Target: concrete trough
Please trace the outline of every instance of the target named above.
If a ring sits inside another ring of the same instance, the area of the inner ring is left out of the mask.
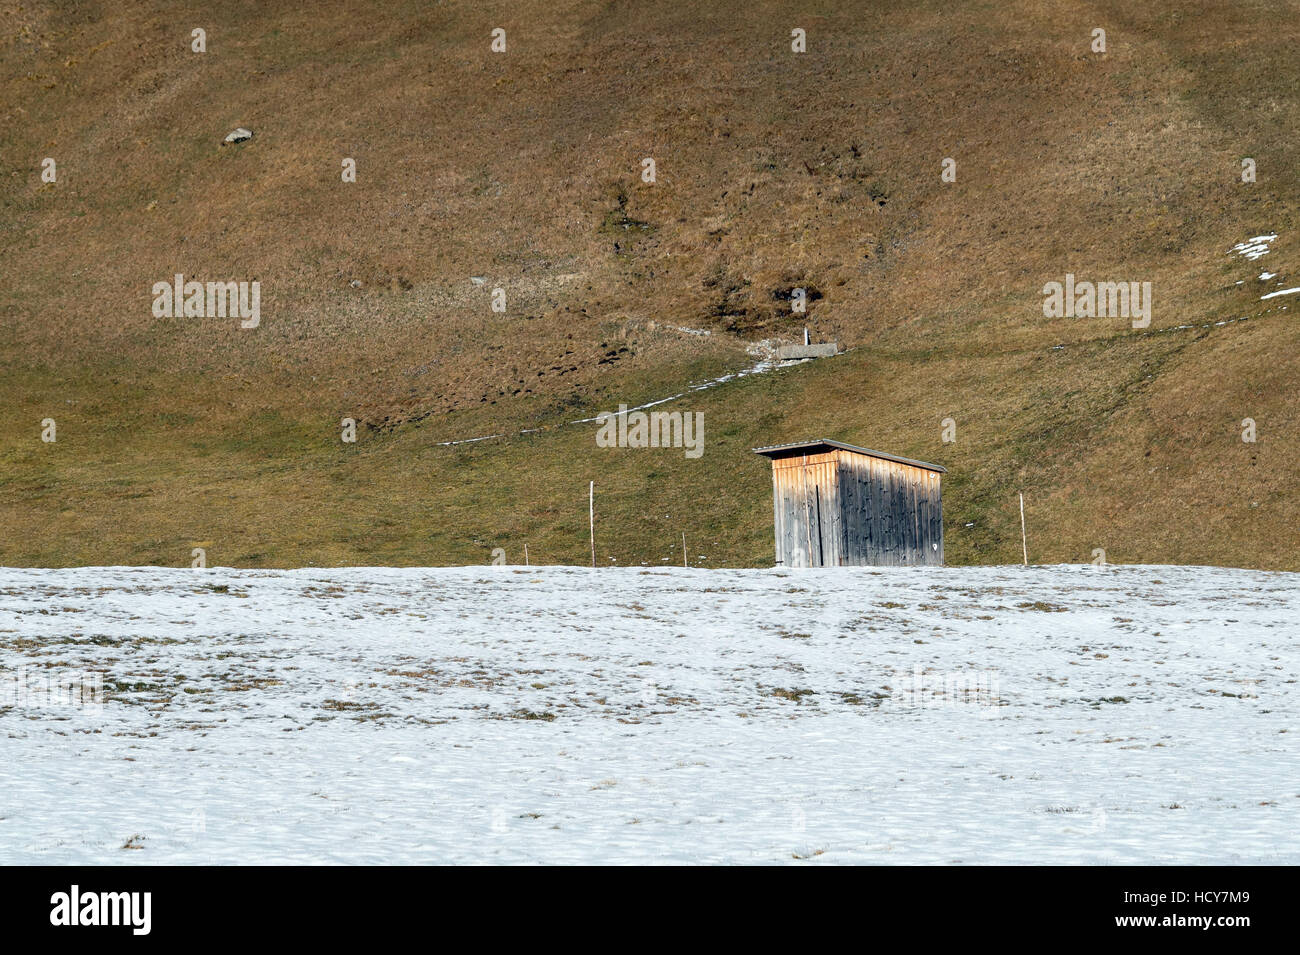
[[[776,349],[776,356],[778,360],[793,360],[797,359],[831,357],[838,354],[837,342],[780,346]]]

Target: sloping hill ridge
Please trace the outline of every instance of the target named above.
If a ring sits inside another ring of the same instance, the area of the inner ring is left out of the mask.
[[[946,557],[955,564],[1019,561],[1018,491],[1026,494],[1030,560],[1217,564],[1297,569],[1297,317],[1300,285],[1299,4],[879,3],[543,3],[230,3],[207,11],[164,3],[10,5],[0,11],[0,231],[0,394],[6,425],[0,432],[0,565],[186,564],[200,547],[210,563],[237,566],[483,563],[500,547],[509,562],[588,562],[587,482],[596,481],[599,564],[681,564],[683,532],[693,566],[764,566],[771,562],[770,477],[750,447],[821,435],[945,464]],[[571,421],[685,392],[662,409],[703,414],[705,450],[597,448],[594,426]],[[179,273],[192,280],[260,282],[260,320],[155,317],[151,288]],[[1044,317],[1042,288],[1071,274],[1081,281],[1152,283],[1150,326],[1121,317]],[[691,388],[755,366],[755,342],[796,338],[805,326],[845,355]],[[237,125],[255,131],[248,143],[220,146]],[[792,313],[792,289],[808,289],[807,313]],[[807,53],[791,51],[792,29],[806,30]],[[342,419],[357,421],[356,443],[340,440]],[[191,51],[193,29],[205,30],[207,52]],[[944,159],[956,160],[956,182],[941,181]],[[356,182],[342,181],[343,159],[356,160]],[[1094,28],[1106,30],[1106,52],[1092,51]]]

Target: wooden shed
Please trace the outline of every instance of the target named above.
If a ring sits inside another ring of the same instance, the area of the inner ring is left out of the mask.
[[[941,490],[943,467],[834,441],[822,439],[753,449],[772,461],[774,504],[775,557],[777,566],[814,567],[884,565],[942,565],[944,560]]]

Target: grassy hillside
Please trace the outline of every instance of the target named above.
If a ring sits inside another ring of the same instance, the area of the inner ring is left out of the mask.
[[[1025,492],[1033,561],[1176,562],[1300,569],[1300,506],[1293,462],[1300,447],[1300,296],[1260,297],[1299,284],[1300,3],[939,2],[687,2],[227,3],[210,9],[156,2],[9,4],[0,9],[0,409],[0,565],[185,564],[196,545],[217,565],[483,563],[494,547],[544,563],[588,561],[586,482],[597,481],[599,563],[680,563],[682,531],[694,565],[765,565],[771,561],[770,476],[751,447],[821,435],[945,464],[946,555],[951,564],[1020,560],[1017,491]],[[803,327],[850,350],[841,356],[729,381],[662,407],[705,414],[705,454],[596,447],[593,427],[568,421],[666,396],[755,363],[745,348],[758,340],[796,339]],[[1120,318],[1044,318],[1041,289],[1069,272],[1087,280],[1152,282],[1153,322],[1143,330]],[[243,330],[236,318],[154,318],[151,286],[180,272],[190,279],[261,282],[261,326]],[[1277,234],[1267,255],[1251,261],[1228,250],[1250,236]],[[790,313],[793,287],[811,290],[807,315]],[[239,125],[255,131],[249,143],[220,146]],[[807,30],[808,52],[790,52],[792,28]],[[339,440],[343,417],[358,421],[356,444]],[[1258,182],[1241,182],[1242,158],[1257,161]],[[207,30],[207,53],[190,51],[193,28]],[[507,52],[490,51],[492,28],[506,29]],[[1106,29],[1107,52],[1090,51],[1093,28]],[[357,182],[341,181],[342,159],[356,159]],[[1240,440],[1245,417],[1257,422],[1258,442]],[[56,159],[57,182],[42,182],[43,158]],[[56,419],[57,442],[40,440],[44,418]],[[957,160],[957,182],[940,181],[946,157]],[[941,442],[942,419],[956,421],[957,441]],[[656,182],[641,181],[643,158],[656,160]],[[492,311],[492,289],[505,289],[506,311]]]

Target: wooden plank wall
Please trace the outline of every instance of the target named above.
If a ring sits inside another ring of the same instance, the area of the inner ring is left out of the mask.
[[[841,564],[844,551],[843,509],[839,493],[840,470],[838,452],[798,455],[773,460],[773,481],[775,558],[778,565],[800,567],[835,566]]]
[[[941,565],[943,561],[941,492],[941,474],[930,470],[840,450],[840,493],[844,506],[844,530],[843,563],[849,565]]]

